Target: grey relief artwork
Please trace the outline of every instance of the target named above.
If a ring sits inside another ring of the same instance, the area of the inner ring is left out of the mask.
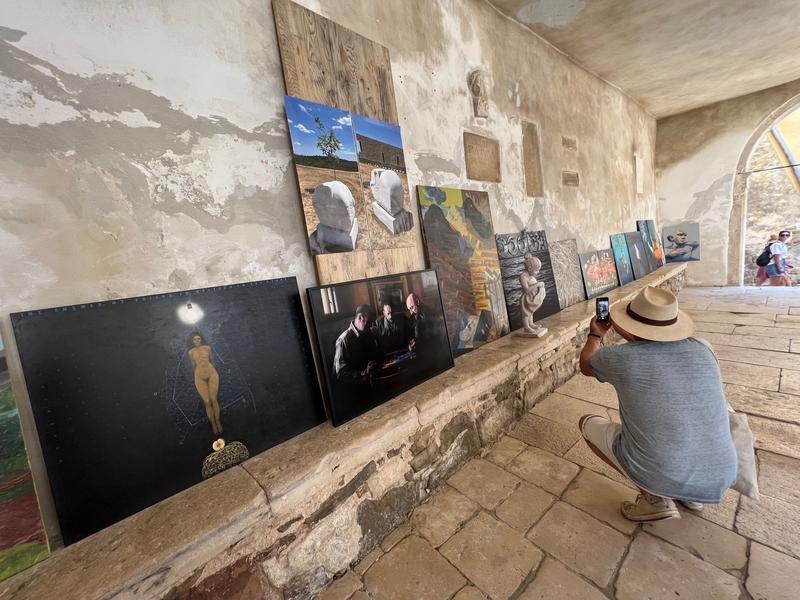
[[[488,117],[488,101],[486,93],[485,79],[482,69],[474,69],[467,74],[467,83],[472,102],[473,114],[475,117],[484,118]]]
[[[560,307],[563,309],[586,299],[575,238],[549,243],[551,260],[557,288]]]

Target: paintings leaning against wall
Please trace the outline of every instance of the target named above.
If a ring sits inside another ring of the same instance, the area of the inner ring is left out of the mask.
[[[315,327],[320,359],[322,363],[329,408],[334,425],[339,425],[390,399],[453,366],[436,273],[433,269],[307,289],[308,296]]]
[[[668,226],[663,228],[663,234],[666,262],[677,262],[700,261],[700,227],[698,222],[692,223],[681,223],[676,225]]]
[[[366,209],[362,191],[351,114],[345,111],[293,97],[285,96],[285,107],[309,243],[313,254],[345,252],[369,248],[368,232],[364,227]]]
[[[20,424],[17,406],[13,396],[7,364],[6,353],[2,338],[0,336],[0,582],[49,556],[48,545],[42,522]]]
[[[610,235],[612,249],[614,254],[614,258],[620,285],[625,285],[631,282],[635,279],[631,263],[630,255],[628,249],[626,239],[624,234],[620,233]]]
[[[604,249],[580,254],[581,268],[587,295],[589,299],[599,296],[608,291],[617,287],[618,278],[612,249]]]
[[[660,238],[655,227],[654,221],[650,220],[637,220],[637,229],[641,232],[651,272],[664,264],[664,253]]]
[[[642,233],[638,231],[624,233],[627,245],[632,268],[635,279],[639,279],[650,273],[650,263],[648,259],[647,251],[644,243]]]
[[[198,482],[207,475],[274,446],[325,420],[296,279],[288,278],[18,313],[11,316],[64,543],[70,544]]]
[[[526,273],[526,261],[531,257],[538,259],[540,267],[537,273],[530,273],[534,277],[533,284],[543,289],[544,297],[540,307],[535,312],[532,318],[536,321],[556,313],[561,310],[546,236],[544,231],[525,231],[515,234],[500,234],[495,236],[511,331],[523,327],[523,316],[520,303],[524,293],[520,276]],[[538,298],[534,304],[540,303]]]
[[[441,286],[447,328],[454,356],[458,356],[509,333],[509,326],[488,196],[487,192],[435,187],[418,186],[417,191],[429,266],[437,271]]]
[[[549,243],[550,256],[554,274],[560,307],[563,309],[586,299],[576,240],[570,239]]]

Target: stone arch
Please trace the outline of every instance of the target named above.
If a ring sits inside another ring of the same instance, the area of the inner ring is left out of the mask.
[[[728,234],[727,285],[743,286],[744,278],[745,232],[747,213],[747,182],[749,175],[747,167],[754,149],[761,138],[774,124],[796,109],[800,108],[800,94],[794,96],[769,113],[759,124],[753,132],[741,150],[737,164],[732,187],[732,204]]]

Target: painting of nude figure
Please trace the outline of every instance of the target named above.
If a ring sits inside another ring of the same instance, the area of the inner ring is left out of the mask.
[[[64,543],[68,545],[166,498],[237,462],[229,458],[253,456],[324,421],[325,415],[318,388],[299,292],[294,277],[16,313],[11,317]],[[209,468],[207,459],[221,456]]]

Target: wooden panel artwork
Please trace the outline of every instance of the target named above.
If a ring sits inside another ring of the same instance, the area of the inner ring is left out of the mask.
[[[463,135],[466,171],[469,179],[481,181],[501,182],[499,144],[497,140],[464,131]]]
[[[529,196],[535,197],[544,195],[542,176],[542,169],[539,138],[537,124],[523,121],[522,126],[523,158],[524,173],[525,177],[526,193]]]
[[[298,5],[290,0],[273,0],[273,8],[287,94],[345,110],[387,122],[398,123],[389,52],[387,48]]]

